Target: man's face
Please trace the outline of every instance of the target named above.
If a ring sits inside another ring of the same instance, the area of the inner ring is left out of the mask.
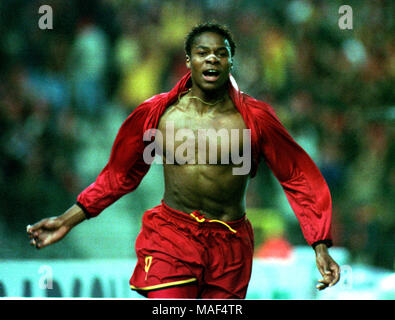
[[[191,71],[191,75],[193,84],[198,86],[202,91],[212,91],[223,87],[229,79],[229,75],[232,65],[231,49],[228,40],[224,39],[221,35],[211,32],[205,32],[196,37],[191,48],[191,56],[187,58],[187,66]]]

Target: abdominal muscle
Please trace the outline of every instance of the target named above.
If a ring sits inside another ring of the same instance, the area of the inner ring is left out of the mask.
[[[172,208],[187,213],[191,213],[197,210],[204,214],[207,219],[218,219],[224,221],[233,221],[241,218],[245,213],[245,195],[249,179],[247,175],[233,175],[232,172],[233,165],[218,165],[202,164],[190,165],[164,164],[165,189],[164,202]]]

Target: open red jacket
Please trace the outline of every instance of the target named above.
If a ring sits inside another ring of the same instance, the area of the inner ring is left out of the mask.
[[[240,91],[235,81],[231,75],[229,87],[229,94],[235,106],[242,116],[247,128],[251,130],[251,140],[252,162],[251,177],[255,177],[259,161],[263,158],[280,183],[299,222],[304,236],[308,244],[313,245],[323,242],[331,246],[331,220],[332,212],[330,191],[318,168],[307,154],[292,138],[280,122],[271,106],[255,99]],[[151,166],[143,161],[143,152],[147,142],[143,141],[143,133],[149,129],[157,128],[161,116],[168,106],[172,105],[177,99],[179,94],[191,87],[190,72],[181,79],[171,91],[157,95],[145,101],[134,110],[121,126],[113,145],[109,161],[93,183],[80,193],[77,199],[77,203],[84,211],[87,217],[94,217],[122,196],[136,189],[139,184]]]

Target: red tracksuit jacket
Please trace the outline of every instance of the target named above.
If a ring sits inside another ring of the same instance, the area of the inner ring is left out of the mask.
[[[304,236],[309,245],[314,245],[322,242],[331,245],[331,220],[332,212],[330,191],[318,168],[307,154],[292,138],[280,122],[272,108],[268,104],[257,100],[240,91],[231,75],[229,87],[229,94],[235,106],[242,116],[247,128],[251,130],[252,172],[251,177],[255,176],[259,162],[263,158],[280,183],[299,222]],[[168,107],[176,101],[180,93],[191,87],[190,72],[181,79],[171,91],[157,95],[145,101],[134,110],[121,126],[114,143],[109,161],[93,183],[78,195],[77,203],[84,211],[87,217],[94,217],[122,196],[136,189],[139,184],[151,166],[143,161],[143,152],[147,142],[143,142],[143,134],[147,129],[157,128],[160,117]]]

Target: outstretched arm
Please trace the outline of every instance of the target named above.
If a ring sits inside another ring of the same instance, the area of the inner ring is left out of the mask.
[[[53,217],[44,219],[38,222],[32,226],[30,225],[27,226],[27,232],[30,239],[31,239],[30,244],[38,249],[40,249],[56,242],[64,238],[71,229],[86,219],[85,215],[81,208],[77,205],[74,205],[63,214],[57,217]]]
[[[81,207],[88,218],[97,216],[105,209],[124,195],[135,190],[149,169],[150,165],[144,161],[143,154],[145,146],[143,138],[144,124],[151,104],[147,103],[139,106],[133,112],[124,122],[119,130],[112,147],[110,158],[107,164],[97,177],[95,181],[79,194],[77,198],[77,204]]]
[[[133,191],[138,185],[149,169],[149,165],[144,162],[142,157],[144,145],[143,138],[143,126],[148,108],[141,105],[125,120],[118,133],[113,145],[109,161],[97,178],[95,182],[82,191],[77,198],[77,203],[74,205],[62,215],[44,219],[32,226],[27,226],[27,232],[31,240],[30,243],[38,248],[42,248],[60,240],[75,226],[87,218],[94,217],[126,193]]]

